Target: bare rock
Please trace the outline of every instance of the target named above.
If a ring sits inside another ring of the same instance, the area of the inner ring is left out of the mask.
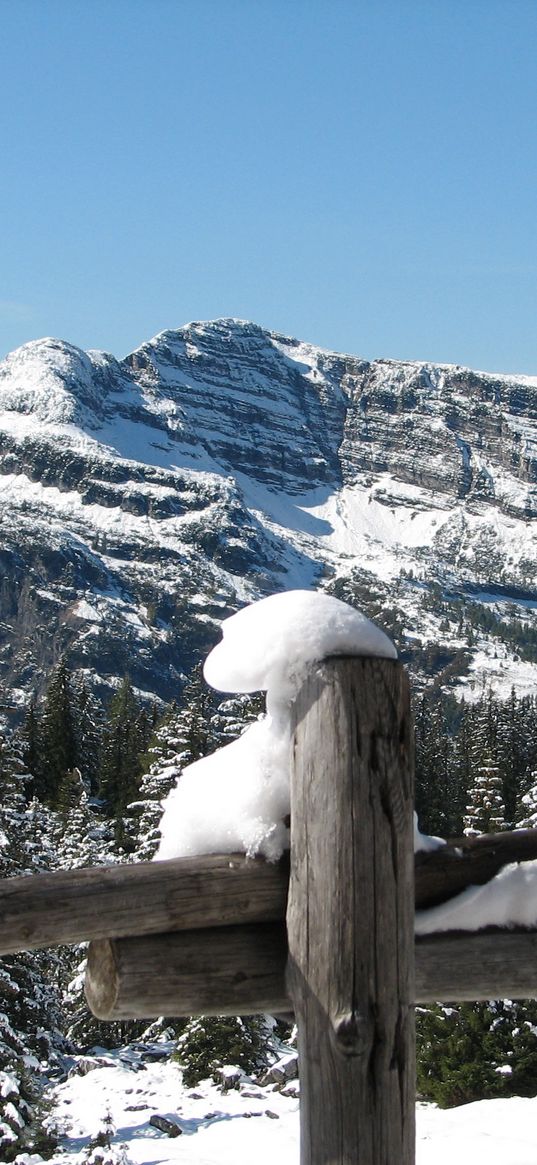
[[[149,1124],[163,1133],[172,1138],[176,1138],[182,1134],[182,1130],[178,1124],[170,1119],[157,1114],[154,1114],[150,1117]]]

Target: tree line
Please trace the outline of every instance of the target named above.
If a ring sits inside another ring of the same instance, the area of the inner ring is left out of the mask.
[[[480,834],[535,824],[537,804],[537,699],[533,696],[518,697],[513,687],[507,700],[501,700],[490,691],[486,692],[474,703],[458,702],[451,696],[440,693],[422,696],[415,710],[416,740],[416,807],[422,830],[448,838],[459,836],[464,832]]]

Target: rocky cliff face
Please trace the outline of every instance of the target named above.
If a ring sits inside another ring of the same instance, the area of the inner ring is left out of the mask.
[[[325,351],[240,321],[222,320],[164,332],[121,361],[55,340],[35,341],[14,352],[0,366],[0,621],[0,671],[9,705],[22,704],[62,651],[102,689],[127,671],[139,689],[167,700],[176,695],[184,672],[215,638],[218,619],[251,597],[292,586],[326,585],[365,605],[390,624],[418,674],[427,644],[445,643],[448,657],[461,656],[467,685],[485,675],[534,683],[533,659],[517,660],[511,632],[517,619],[530,638],[534,629],[537,493],[537,379],[485,375],[457,367],[381,360],[373,362]],[[481,628],[469,643],[467,611]]]
[[[337,452],[343,432],[346,404],[336,370],[327,358],[326,369],[312,367],[296,356],[293,342],[270,334],[255,325],[220,321],[210,325],[193,325],[178,332],[165,332],[127,358],[126,362],[155,414],[166,410],[167,430],[194,458],[207,455],[220,467],[245,474],[262,483],[290,493],[303,493],[311,485],[339,481],[340,470]]]
[[[398,479],[455,497],[495,500],[501,510],[530,517],[536,516],[537,494],[537,381],[495,377],[461,368],[379,361],[362,368],[358,376],[348,377],[351,405],[348,412],[342,458],[348,481],[356,471],[391,472]]]

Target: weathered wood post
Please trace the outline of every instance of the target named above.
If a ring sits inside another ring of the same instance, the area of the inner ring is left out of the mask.
[[[289,950],[287,980],[298,1021],[301,1086],[301,1165],[413,1165],[414,1156],[415,1057],[414,1046],[414,921],[412,799],[412,759],[408,684],[404,670],[396,661],[365,658],[328,660],[310,673],[295,705],[294,767],[291,780],[291,869],[287,923]]]

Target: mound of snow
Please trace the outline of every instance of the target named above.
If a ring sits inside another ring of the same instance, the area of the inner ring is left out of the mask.
[[[396,650],[386,635],[359,612],[334,597],[300,590],[277,594],[248,606],[222,623],[223,639],[206,660],[204,674],[209,683],[218,690],[230,692],[267,691],[267,713],[237,740],[187,767],[164,803],[158,860],[204,853],[240,851],[277,861],[289,843],[289,833],[290,705],[306,673],[314,662],[335,654],[396,657]]]
[[[250,605],[222,623],[222,642],[215,647],[206,660],[204,674],[209,684],[220,691],[237,692],[267,691],[269,712],[271,701],[291,700],[310,664],[332,655],[366,655],[396,658],[396,650],[389,637],[360,612],[333,596],[306,590],[294,590],[273,595]]]

